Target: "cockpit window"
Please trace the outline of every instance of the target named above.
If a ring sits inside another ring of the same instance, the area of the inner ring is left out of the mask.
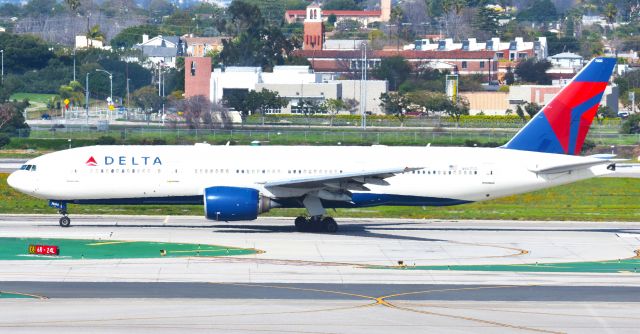
[[[36,171],[36,165],[22,165],[20,168],[20,170],[35,171]]]

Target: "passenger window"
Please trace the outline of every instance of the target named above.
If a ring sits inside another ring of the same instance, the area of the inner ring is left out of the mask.
[[[32,165],[31,170],[33,172],[37,171],[36,170],[36,165]]]

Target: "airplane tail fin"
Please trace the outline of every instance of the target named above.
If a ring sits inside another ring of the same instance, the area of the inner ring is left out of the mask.
[[[598,57],[592,60],[536,115],[503,147],[509,149],[561,154],[578,155],[581,151],[586,136],[600,103],[603,94],[617,60],[613,58]]]

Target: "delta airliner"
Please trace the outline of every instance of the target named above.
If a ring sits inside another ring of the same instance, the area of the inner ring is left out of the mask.
[[[330,232],[337,232],[338,226],[333,218],[325,215],[327,208],[352,208],[385,205],[408,206],[447,206],[486,200],[570,183],[611,173],[615,166],[610,160],[579,156],[584,141],[614,67],[615,58],[595,58],[504,146],[496,148],[430,147],[389,147],[376,145],[368,147],[260,146],[216,146],[205,144],[189,146],[96,146],[76,148],[48,154],[30,160],[7,179],[11,187],[34,197],[45,199],[61,213],[60,225],[66,227],[70,225],[66,204],[202,204],[206,219],[222,221],[251,220],[272,208],[306,208],[308,215],[295,218],[295,227],[301,231],[320,229]]]

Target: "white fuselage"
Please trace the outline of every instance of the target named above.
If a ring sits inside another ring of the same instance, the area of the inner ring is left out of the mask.
[[[264,188],[264,182],[400,167],[421,168],[417,171],[404,173],[387,178],[388,185],[366,185],[370,190],[361,193],[409,196],[460,201],[478,201],[560,185],[609,173],[606,166],[602,165],[553,174],[541,174],[530,171],[545,166],[579,163],[591,158],[494,148],[392,147],[382,146],[214,146],[206,144],[198,144],[191,146],[97,146],[76,148],[44,155],[31,160],[26,164],[36,166],[35,171],[27,170],[16,171],[9,177],[9,185],[36,198],[66,201],[159,198],[202,197],[205,188],[216,186],[248,187],[258,189],[262,195],[276,199],[303,195],[303,190],[292,188]]]

